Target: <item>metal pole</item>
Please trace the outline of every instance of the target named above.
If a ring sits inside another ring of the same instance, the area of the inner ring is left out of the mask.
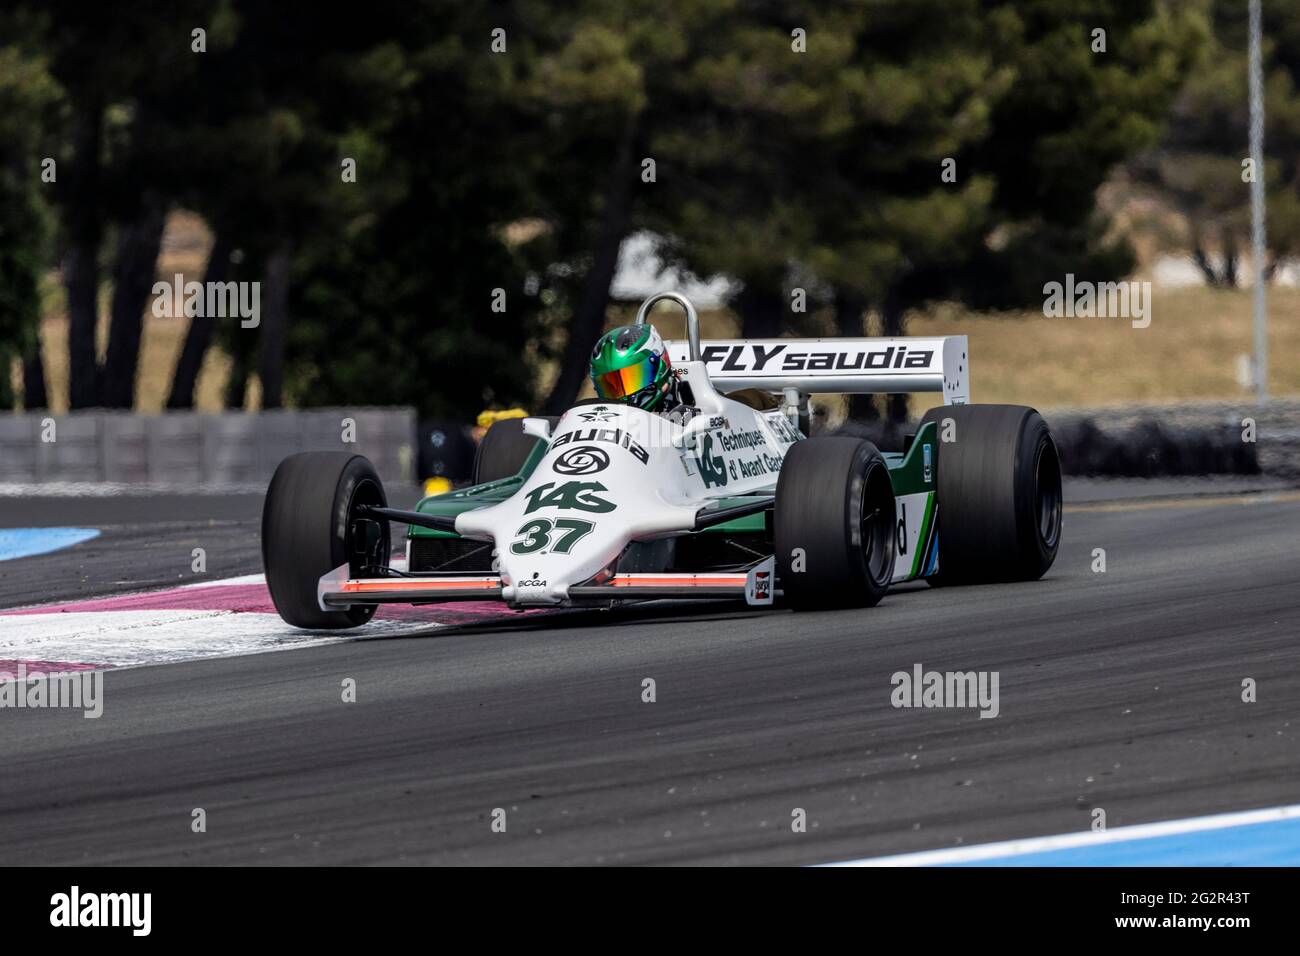
[[[1254,282],[1254,380],[1257,404],[1263,405],[1268,401],[1267,304],[1264,272],[1266,251],[1265,228],[1264,154],[1263,150],[1264,118],[1261,42],[1261,0],[1249,0],[1249,146],[1254,174],[1251,185],[1252,247]]]

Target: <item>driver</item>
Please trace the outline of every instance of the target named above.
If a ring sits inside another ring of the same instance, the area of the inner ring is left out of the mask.
[[[592,353],[590,375],[597,396],[606,401],[630,404],[648,411],[656,412],[683,425],[699,410],[682,401],[677,374],[672,368],[665,343],[652,325],[646,324],[618,327],[604,334],[598,341]]]

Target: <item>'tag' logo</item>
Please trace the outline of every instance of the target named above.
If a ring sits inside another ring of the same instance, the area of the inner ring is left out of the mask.
[[[596,493],[609,490],[600,482],[583,482],[569,481],[558,487],[552,482],[542,484],[525,494],[528,502],[523,514],[530,514],[543,508],[554,508],[562,510],[578,510],[596,513],[607,513],[616,510],[616,503],[601,497]]]

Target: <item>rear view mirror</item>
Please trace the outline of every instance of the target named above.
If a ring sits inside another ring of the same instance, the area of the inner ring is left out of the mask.
[[[530,417],[523,420],[523,432],[543,440],[549,440],[551,435],[551,423],[547,420],[543,418],[538,418]]]

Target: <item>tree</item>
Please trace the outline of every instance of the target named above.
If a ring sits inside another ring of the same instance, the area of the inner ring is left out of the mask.
[[[1155,139],[1164,110],[1188,70],[1207,0],[1183,6],[1156,0],[879,0],[850,5],[746,0],[516,0],[491,6],[440,0],[372,0],[361,17],[321,16],[312,3],[196,0],[90,12],[53,0],[17,5],[32,47],[46,57],[60,103],[59,244],[68,296],[73,407],[131,405],[142,326],[166,211],[177,206],[201,212],[215,234],[204,280],[260,282],[262,314],[256,329],[207,315],[191,318],[167,406],[189,408],[206,352],[216,344],[233,360],[226,403],[242,407],[250,380],[260,379],[263,403],[415,403],[425,415],[469,416],[487,404],[534,403],[551,412],[569,405],[583,384],[588,349],[605,323],[621,243],[636,231],[658,235],[663,259],[689,274],[731,276],[745,334],[759,336],[828,330],[860,335],[873,314],[887,333],[902,333],[908,311],[940,297],[982,307],[1034,302],[1047,278],[1118,276],[1133,260],[1096,210],[1095,193],[1113,167]],[[104,271],[112,283],[107,355],[100,364],[94,334]],[[206,27],[206,52],[190,50],[194,26]],[[550,384],[536,371],[552,362],[560,372]],[[1106,29],[1105,53],[1092,39]]]
[[[69,316],[69,398],[72,408],[132,406],[143,313],[150,291],[169,197],[165,188],[168,166],[158,104],[166,99],[165,88],[196,69],[199,55],[192,50],[193,25],[210,23],[225,8],[221,0],[181,0],[167,4],[145,3],[121,8],[52,0],[18,7],[22,13],[42,25],[40,43],[49,56],[50,72],[67,94],[58,190],[53,193],[60,215],[60,241]],[[111,268],[114,285],[106,362],[100,365],[96,344],[102,243],[111,236],[116,246]]]
[[[734,23],[717,56],[700,59],[690,75],[706,107],[694,113],[695,127],[668,140],[689,173],[658,226],[670,257],[696,274],[727,273],[742,281],[736,300],[746,335],[768,335],[808,323],[789,309],[789,292],[797,283],[813,301],[832,308],[840,334],[860,334],[864,311],[879,311],[886,334],[901,335],[907,310],[940,296],[989,307],[1033,302],[1046,278],[1066,272],[1115,275],[1132,266],[1126,247],[1109,242],[1095,212],[1095,192],[1113,166],[1155,137],[1160,117],[1189,67],[1199,28],[1194,14],[1173,14],[1161,3],[978,3],[973,0],[886,0],[846,11],[814,4],[787,7]],[[1094,53],[1088,37],[1097,23],[1109,29],[1109,53]],[[791,37],[800,28],[818,55],[799,54]],[[905,400],[890,401],[891,418],[905,414]]]
[[[557,137],[547,155],[567,158],[554,170],[540,170],[537,213],[550,224],[556,238],[558,255],[567,263],[562,271],[574,275],[570,318],[564,331],[564,344],[558,353],[558,375],[541,407],[544,414],[560,414],[573,402],[585,378],[588,350],[602,331],[621,245],[629,230],[644,138],[645,72],[633,55],[637,37],[616,31],[604,18],[611,10],[624,12],[621,4],[586,12],[563,48],[541,58],[529,92],[529,106]],[[593,182],[597,189],[565,189],[564,182]]]
[[[1292,4],[1264,3],[1263,13],[1265,117],[1265,170],[1248,168],[1249,110],[1247,66],[1247,0],[1216,0],[1208,4],[1212,31],[1201,60],[1177,98],[1160,141],[1128,165],[1129,179],[1138,192],[1153,193],[1182,217],[1186,232],[1174,240],[1188,249],[1207,284],[1229,288],[1238,285],[1240,250],[1249,245],[1249,177],[1262,176],[1266,186],[1269,258],[1264,273],[1270,278],[1281,260],[1300,252],[1300,73],[1300,10]]]
[[[516,126],[516,54],[494,55],[490,49],[492,29],[502,26],[518,45],[525,31],[516,29],[518,9],[501,11],[444,2],[430,2],[413,9],[371,67],[402,82],[384,97],[382,123],[368,122],[344,137],[358,159],[357,183],[341,183],[337,155],[314,188],[338,199],[329,227],[305,238],[295,256],[290,302],[296,320],[289,331],[286,390],[301,403],[413,403],[426,415],[463,417],[480,411],[486,404],[524,402],[531,397],[534,378],[527,354],[530,320],[539,302],[527,292],[528,258],[506,237],[510,224],[528,213],[521,170],[530,169],[529,140]]]
[[[0,409],[15,406],[18,398],[12,390],[11,367],[19,359],[24,369],[24,405],[30,409],[47,405],[39,346],[41,308],[40,281],[47,263],[52,222],[43,190],[50,187],[42,182],[43,160],[52,154],[52,125],[58,115],[62,94],[34,40],[41,25],[15,11],[0,18],[0,35],[10,39],[0,47],[0,163]]]

